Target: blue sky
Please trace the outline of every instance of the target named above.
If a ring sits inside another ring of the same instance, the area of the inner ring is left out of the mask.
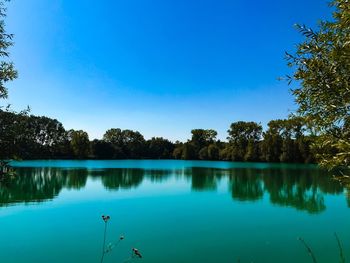
[[[88,132],[91,138],[101,138],[106,129],[114,127],[137,130],[147,138],[161,136],[174,140],[187,140],[190,136],[190,130],[194,128],[210,128],[218,130],[219,138],[225,138],[230,123],[240,120],[261,122],[264,126],[271,119],[284,118],[296,108],[286,83],[276,79],[289,72],[284,59],[284,51],[294,50],[296,44],[302,39],[292,26],[296,23],[303,23],[314,27],[319,19],[329,18],[330,11],[325,0],[196,0],[98,0],[12,0],[8,5],[7,31],[15,34],[15,45],[11,50],[11,56],[19,72],[19,78],[9,85],[10,102],[16,110],[30,105],[33,114],[44,115],[60,120],[66,128],[82,129]]]

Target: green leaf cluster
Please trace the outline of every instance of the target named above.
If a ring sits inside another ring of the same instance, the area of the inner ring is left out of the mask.
[[[294,69],[294,76],[287,76],[289,81],[296,80],[299,86],[292,91],[299,106],[298,114],[306,119],[307,122],[313,127],[315,132],[319,135],[314,144],[314,148],[317,153],[317,158],[320,163],[329,167],[340,167],[349,168],[350,164],[350,2],[347,0],[335,0],[330,4],[334,11],[332,21],[321,21],[317,30],[310,29],[303,25],[295,26],[306,39],[298,45],[296,51],[292,54],[286,53],[288,65]]]

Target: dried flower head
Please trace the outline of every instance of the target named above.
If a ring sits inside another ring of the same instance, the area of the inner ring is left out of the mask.
[[[141,258],[142,258],[142,256],[138,249],[134,248],[132,248],[133,254],[138,257]]]
[[[102,215],[102,218],[105,223],[110,219],[110,216],[106,215],[108,216]]]

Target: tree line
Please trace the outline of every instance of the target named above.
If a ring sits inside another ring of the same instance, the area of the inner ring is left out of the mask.
[[[296,117],[282,120],[273,120],[268,123],[268,127],[265,132],[260,123],[239,121],[232,123],[228,131],[227,141],[217,140],[217,131],[210,129],[192,129],[191,138],[185,142],[173,141],[160,137],[156,137],[146,140],[140,132],[126,129],[113,128],[106,131],[102,139],[90,140],[87,132],[80,130],[66,130],[58,120],[49,118],[25,114],[20,114],[0,109],[0,159],[141,159],[168,159],[201,160],[250,161],[300,163],[311,163],[315,161],[311,145],[316,138],[301,118]]]

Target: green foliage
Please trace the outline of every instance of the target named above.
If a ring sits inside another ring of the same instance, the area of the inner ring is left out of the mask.
[[[195,152],[195,153],[191,155],[191,159],[195,159],[208,160],[208,159],[213,160],[217,159],[215,151],[216,151],[215,145],[216,141],[217,131],[210,129],[193,129],[191,132],[192,136],[191,140],[188,142],[191,146],[191,147]],[[185,159],[186,156],[181,157]]]
[[[182,150],[181,159],[186,160],[193,160],[197,159],[195,148],[191,143],[186,143],[182,146]]]
[[[10,111],[0,111],[0,147],[3,151],[0,151],[0,159],[25,158],[23,159],[38,158],[49,158],[56,155],[63,150],[60,148],[66,140],[66,132],[61,123],[56,120],[45,117],[40,117],[29,115],[23,112],[18,114]]]
[[[203,129],[195,129],[191,131],[192,135],[191,142],[194,146],[200,149],[212,143],[216,140],[217,133],[216,131],[211,129],[207,130]]]
[[[198,158],[201,160],[219,160],[220,156],[220,151],[219,147],[215,144],[214,143],[204,147],[198,152]]]
[[[204,147],[199,151],[198,155],[199,159],[204,160],[205,160],[209,159],[208,152],[208,147],[204,146],[206,147]]]
[[[211,160],[219,160],[220,156],[220,150],[218,146],[216,145],[218,144],[210,144],[208,147],[208,159]]]
[[[259,152],[259,146],[258,142],[250,141],[248,141],[248,146],[247,144],[246,152],[244,156],[244,160],[247,161],[253,162],[254,161],[258,161],[260,159]]]
[[[312,162],[314,158],[310,147],[313,137],[304,134],[306,129],[300,119],[276,120],[269,122],[269,128],[261,137],[262,129],[259,124],[248,122],[242,122],[231,124],[229,142],[222,142],[216,139],[216,131],[197,129],[192,131],[192,138],[185,143],[179,142],[174,143],[161,137],[154,137],[146,141],[140,132],[130,130],[110,129],[104,134],[103,139],[90,141],[87,133],[83,131],[66,131],[59,121],[45,117],[35,116],[24,113],[17,114],[13,112],[0,110],[0,155],[0,159],[83,159],[87,158],[100,159],[159,159],[222,160],[229,160],[279,162]]]
[[[147,157],[153,159],[172,159],[172,155],[174,150],[174,144],[168,140],[161,137],[152,137],[151,139],[146,142],[147,153]]]
[[[320,136],[315,142],[315,148],[319,153],[317,157],[321,164],[331,167],[341,166],[345,167],[349,167],[350,163],[350,131],[349,127],[350,111],[350,6],[348,0],[335,0],[330,4],[334,9],[332,21],[326,21],[320,22],[318,30],[314,30],[303,26],[297,25],[297,29],[305,36],[305,40],[297,46],[297,51],[293,54],[287,54],[288,65],[295,70],[293,76],[287,76],[290,81],[295,80],[301,85],[292,91],[299,106],[298,113],[305,118]]]
[[[1,148],[0,155],[0,160],[2,160],[12,158],[17,150],[17,142],[14,138],[18,137],[18,132],[20,132],[20,123],[19,119],[15,118],[17,116],[11,112],[5,111],[0,110],[0,150]]]
[[[259,140],[260,141],[262,133],[262,126],[254,122],[249,122],[237,121],[239,122],[232,123],[228,132],[229,136],[227,138],[229,141],[230,146],[228,151],[229,153],[229,159],[236,161],[258,161],[258,155],[257,150]]]
[[[122,145],[124,140],[123,135],[123,133],[121,129],[117,128],[118,129],[113,128],[108,130],[107,130],[103,137],[103,140],[107,142],[112,143],[114,145]]]
[[[5,86],[7,82],[11,81],[17,78],[17,72],[14,67],[14,65],[9,59],[9,53],[8,49],[13,45],[13,35],[6,32],[5,25],[6,12],[5,1],[1,0],[0,3],[0,98],[8,98],[8,90],[6,86]]]
[[[126,156],[134,159],[141,158],[145,157],[145,140],[143,136],[138,131],[126,130],[122,130],[118,128],[116,129],[110,129],[103,135],[103,140],[112,144],[115,148],[115,158],[122,158]]]
[[[173,157],[176,159],[182,159],[187,160],[185,159],[196,160],[198,159],[203,160],[219,160],[219,152],[220,150],[218,146],[216,145],[217,143],[216,139],[217,133],[215,130],[209,129],[195,129],[191,131],[192,136],[190,141],[183,143],[179,143],[179,142],[175,144],[175,148],[173,152]]]
[[[175,146],[175,148],[173,152],[173,158],[177,159],[181,159],[182,158],[183,144],[184,143],[176,143]]]
[[[310,148],[310,145],[313,140],[313,136],[311,136],[307,126],[303,118],[295,117],[291,117],[293,118],[281,120],[273,120],[268,123],[268,130],[262,134],[264,139],[261,144],[261,151],[263,160],[269,162],[304,162],[309,163],[313,161],[313,155]]]
[[[115,149],[111,143],[101,140],[94,139],[91,143],[93,157],[97,159],[113,159],[115,155]]]
[[[72,130],[68,131],[68,136],[70,143],[70,145],[72,149],[75,156],[80,159],[88,158],[90,153],[90,143],[88,134],[84,131],[80,130],[76,131],[75,130]]]

